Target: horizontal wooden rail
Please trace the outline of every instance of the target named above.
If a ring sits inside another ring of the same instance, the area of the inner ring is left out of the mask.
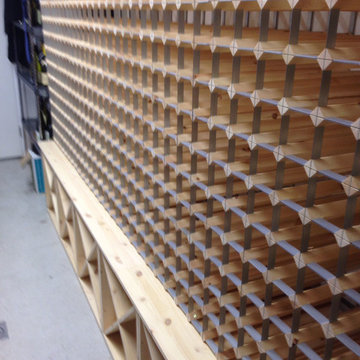
[[[111,217],[98,201],[56,144],[52,142],[44,142],[40,144],[45,172],[46,194],[49,213],[90,304],[114,359],[141,359],[145,360],[176,359],[210,359],[214,358],[208,347],[202,342],[200,337],[163,287],[143,261],[141,257]]]

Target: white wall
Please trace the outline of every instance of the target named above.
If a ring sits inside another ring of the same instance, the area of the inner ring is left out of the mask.
[[[21,116],[15,68],[7,59],[7,37],[4,31],[4,20],[3,13],[4,1],[0,1],[0,159],[23,156],[23,143],[21,125]],[[1,173],[0,175],[0,182],[1,180]]]

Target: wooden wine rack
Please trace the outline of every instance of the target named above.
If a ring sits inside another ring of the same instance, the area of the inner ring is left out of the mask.
[[[54,135],[57,143],[213,352],[220,359],[306,359],[353,359],[360,356],[360,200],[360,40],[357,14],[360,10],[360,1],[354,0],[168,0],[135,0],[65,1],[41,1],[48,61]]]

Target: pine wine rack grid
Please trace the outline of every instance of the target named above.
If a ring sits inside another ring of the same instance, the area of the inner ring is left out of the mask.
[[[55,140],[204,340],[219,359],[296,359],[351,359],[360,356],[360,204],[358,200],[360,183],[360,41],[359,0],[309,0],[102,1],[41,1],[48,61],[54,134]]]

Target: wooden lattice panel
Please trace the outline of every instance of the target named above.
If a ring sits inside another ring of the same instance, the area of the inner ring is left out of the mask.
[[[360,1],[337,0],[133,1],[42,1],[44,31],[48,60],[54,134],[56,141],[214,353],[221,359],[279,358],[350,359],[360,356],[360,281],[360,204],[358,200],[360,183],[360,37],[355,34],[360,27],[357,17]]]

